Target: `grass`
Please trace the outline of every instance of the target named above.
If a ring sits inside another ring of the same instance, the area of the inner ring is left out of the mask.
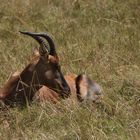
[[[100,140],[104,139],[123,140],[123,139],[136,140],[140,139],[140,31],[140,17],[139,12],[140,8],[140,4],[139,0],[92,0],[67,0],[69,1],[61,0],[62,1],[56,0],[30,0],[18,1],[14,0],[10,1],[6,0],[1,0],[0,11],[0,85],[1,87],[11,74],[17,70],[22,70],[28,62],[31,55],[33,46],[37,45],[32,39],[21,35],[18,31],[21,30],[25,30],[39,32],[44,32],[48,31],[52,34],[57,45],[57,50],[60,57],[63,72],[66,73],[72,72],[77,74],[82,73],[86,73],[102,85],[105,92],[105,97],[101,104],[95,105],[80,104],[71,102],[67,100],[63,101],[60,107],[50,104],[41,105],[36,103],[24,109],[14,108],[7,111],[0,111],[0,135],[1,139],[26,139],[71,140],[78,139],[87,140],[94,139]]]

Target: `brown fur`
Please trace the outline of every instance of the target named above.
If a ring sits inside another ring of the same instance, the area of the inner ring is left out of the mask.
[[[39,89],[38,93],[37,91],[36,99],[39,101],[43,102],[50,101],[54,103],[58,103],[60,99],[60,98],[59,94],[54,91],[50,89],[46,86],[44,86],[40,89]]]
[[[2,89],[0,89],[0,99],[4,99],[11,91],[12,93],[13,88],[14,89],[19,78],[19,72],[15,72],[8,80]]]

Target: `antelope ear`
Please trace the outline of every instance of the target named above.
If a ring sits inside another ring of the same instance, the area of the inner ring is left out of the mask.
[[[59,59],[57,55],[54,56],[50,55],[49,54],[48,60],[53,63],[58,63],[59,61]]]

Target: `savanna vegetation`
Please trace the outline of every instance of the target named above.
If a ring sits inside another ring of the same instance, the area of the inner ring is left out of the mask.
[[[62,101],[61,105],[57,106],[49,103],[41,105],[35,102],[30,106],[23,108],[12,108],[6,111],[0,110],[0,140],[10,139],[26,139],[67,140],[74,140],[78,139],[85,140],[90,140],[94,139],[101,140],[128,140],[136,140],[140,139],[140,12],[140,0],[64,0],[26,0],[22,1],[14,0],[0,0],[0,88],[11,74],[18,70],[22,70],[30,59],[33,47],[37,45],[33,39],[21,35],[18,30],[40,32],[47,32],[51,33],[57,45],[57,51],[60,58],[63,73],[77,73],[75,74],[85,73],[102,85],[105,93],[103,101],[99,104],[74,103],[68,100]]]

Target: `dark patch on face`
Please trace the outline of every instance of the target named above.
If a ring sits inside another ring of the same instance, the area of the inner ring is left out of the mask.
[[[42,63],[43,62],[38,63],[37,68],[35,68],[39,71],[37,71],[39,79],[43,79],[42,80],[40,84],[48,86],[50,88],[55,91],[63,97],[61,98],[65,98],[70,96],[70,90],[69,86],[64,78],[63,74],[62,74],[60,65],[59,65],[58,61],[51,61],[54,60],[55,60],[55,58],[53,59],[53,56],[51,56],[51,59],[47,61],[47,58],[46,60],[44,59],[39,60],[44,62]],[[44,75],[41,74],[44,73]]]

